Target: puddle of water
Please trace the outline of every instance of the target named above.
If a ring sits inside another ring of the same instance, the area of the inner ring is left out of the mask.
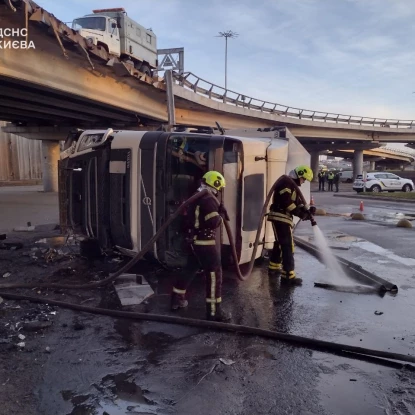
[[[402,257],[395,254],[393,252],[383,248],[373,243],[366,241],[357,242],[353,245],[364,250],[384,257],[389,259],[400,263],[409,267],[415,266],[415,259]]]
[[[159,407],[157,403],[148,398],[149,391],[143,389],[134,382],[131,378],[133,371],[129,372],[105,376],[99,385],[95,385],[96,390],[100,392],[99,396],[89,395],[76,395],[70,391],[61,391],[64,400],[71,401],[74,407],[70,415],[118,415],[133,414],[150,415],[157,414]]]
[[[348,235],[339,235],[334,237],[335,239],[336,240],[340,242],[356,242],[360,240],[361,239],[354,236]]]

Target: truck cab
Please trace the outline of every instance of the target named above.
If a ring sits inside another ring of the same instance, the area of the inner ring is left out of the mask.
[[[106,49],[109,54],[119,57],[121,53],[120,46],[120,36],[117,21],[113,18],[107,16],[92,14],[74,20],[72,24],[73,29],[79,32],[80,35],[87,39],[87,41],[91,46],[94,45]]]
[[[61,199],[67,213],[66,225],[76,232],[98,240],[103,248],[115,247],[124,254],[132,256],[144,246],[178,207],[196,191],[204,173],[210,170],[217,170],[224,175],[227,185],[220,196],[228,210],[233,235],[240,264],[250,261],[261,211],[267,194],[272,185],[282,174],[286,174],[298,164],[309,164],[309,155],[288,129],[279,127],[275,130],[236,130],[226,135],[186,128],[176,132],[92,130],[81,132],[67,140],[61,156]],[[184,239],[183,224],[185,218],[178,217],[162,237],[154,244],[152,255],[166,266],[175,268],[182,266]],[[274,240],[272,228],[266,221],[263,226],[261,238],[264,248],[271,248]],[[230,245],[226,232],[221,231],[222,257],[224,262],[232,262]],[[304,195],[309,195],[309,186],[305,186]],[[261,248],[256,255],[261,256]]]

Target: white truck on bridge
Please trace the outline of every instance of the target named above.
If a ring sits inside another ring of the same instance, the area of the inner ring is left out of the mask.
[[[127,16],[127,14],[123,8],[112,8],[108,9],[93,10],[93,13],[73,20],[72,28],[78,31],[80,35],[86,38],[90,47],[104,48],[109,54],[118,57],[124,61],[132,60],[137,70],[151,76],[153,70],[157,68],[157,38],[151,29],[147,29],[142,26]]]

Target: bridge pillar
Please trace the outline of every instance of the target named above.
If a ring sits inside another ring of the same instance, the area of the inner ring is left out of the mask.
[[[59,142],[57,141],[42,140],[42,175],[44,191],[47,192],[58,192],[58,161],[60,157],[60,153]]]
[[[376,165],[375,161],[370,161],[370,171],[375,171],[376,167]]]
[[[363,150],[356,150],[354,151],[353,166],[353,178],[355,179],[357,175],[362,174],[363,174]]]
[[[317,151],[312,151],[311,153],[310,151],[311,159],[311,166],[310,166],[313,172],[313,181],[316,182],[318,181],[319,164],[319,157],[320,153]]]

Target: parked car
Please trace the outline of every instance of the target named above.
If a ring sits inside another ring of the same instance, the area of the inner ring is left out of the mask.
[[[343,183],[352,183],[353,181],[353,171],[341,171],[340,174],[340,182]]]
[[[385,172],[368,172],[366,178],[365,182],[362,175],[358,175],[355,180],[353,184],[353,188],[357,193],[362,192],[366,187],[366,191],[377,192],[387,191],[390,192],[398,191],[409,192],[414,189],[414,184],[412,180],[408,179],[402,178],[394,174]]]

